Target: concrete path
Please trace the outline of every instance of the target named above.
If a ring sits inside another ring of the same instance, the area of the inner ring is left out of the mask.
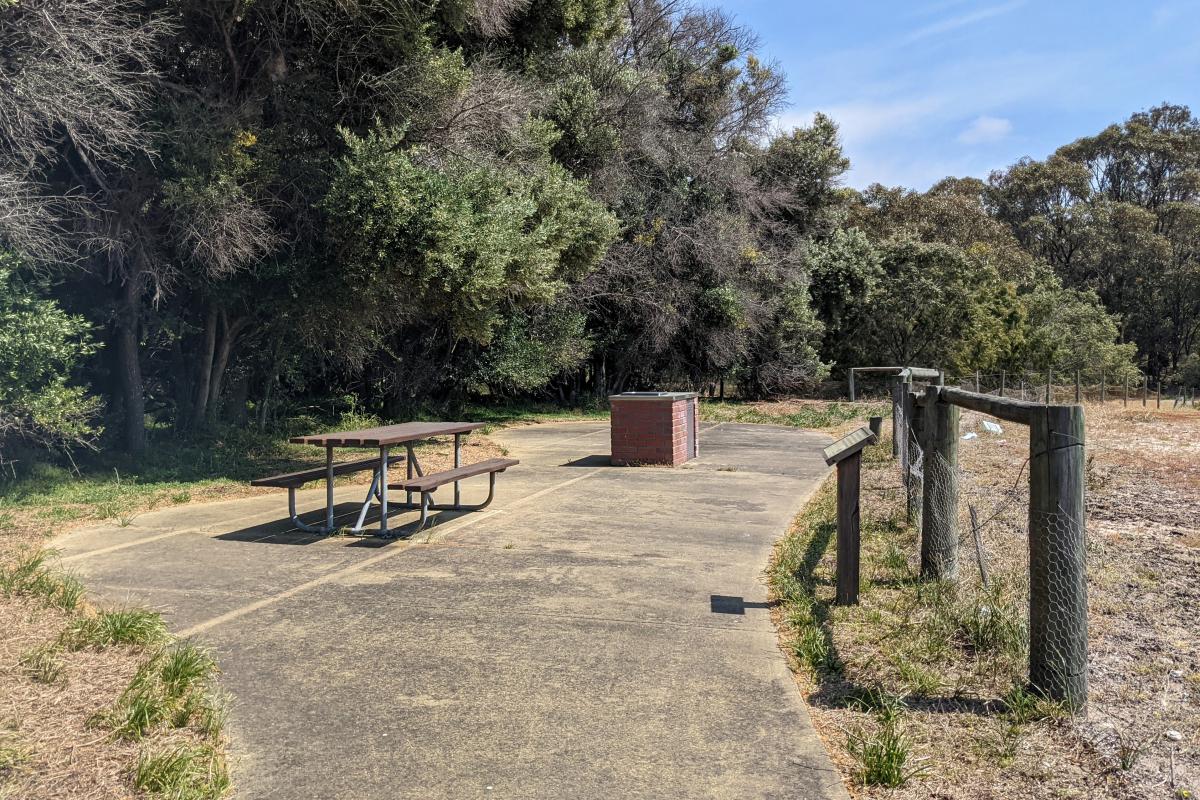
[[[59,541],[65,562],[110,602],[147,604],[163,610],[175,630],[198,638],[216,649],[234,705],[229,727],[234,746],[234,775],[240,798],[414,798],[561,798],[607,800],[631,798],[846,798],[777,646],[762,576],[774,542],[826,471],[819,452],[829,437],[790,429],[722,423],[701,430],[701,459],[677,469],[608,467],[606,424],[566,423],[513,429],[493,436],[523,463],[498,478],[498,501],[485,512],[441,516],[436,527],[407,541],[313,537],[286,530],[284,494],[150,512],[128,526],[78,532]],[[323,504],[323,488],[300,493],[302,510]],[[364,489],[349,486],[337,493],[348,512]],[[463,485],[467,503],[487,491],[485,479]]]

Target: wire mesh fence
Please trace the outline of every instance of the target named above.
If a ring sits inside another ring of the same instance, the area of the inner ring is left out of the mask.
[[[897,459],[908,504],[909,521],[921,530],[922,575],[953,580],[966,591],[983,592],[993,604],[982,613],[1018,626],[1028,639],[1031,684],[1077,707],[1086,702],[1086,539],[1083,520],[1082,417],[1069,407],[1044,406],[1046,418],[1023,407],[1020,414],[1030,414],[1027,424],[1004,421],[973,410],[961,416],[935,390],[921,399],[901,383],[894,396],[897,410],[894,418]]]

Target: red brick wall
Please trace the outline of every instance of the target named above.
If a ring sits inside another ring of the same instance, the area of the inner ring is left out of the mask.
[[[622,399],[614,396],[611,400],[611,460],[614,465],[645,464],[677,465],[689,460],[690,455],[687,451],[687,405],[698,403],[696,398],[665,400]]]

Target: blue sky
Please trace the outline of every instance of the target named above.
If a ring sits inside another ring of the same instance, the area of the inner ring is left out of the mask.
[[[807,123],[814,111],[823,111],[838,121],[852,169],[845,183],[860,188],[874,182],[924,189],[945,175],[981,177],[1026,155],[1042,159],[1060,146],[1164,101],[1188,105],[1200,115],[1200,0],[886,0],[825,0],[708,0],[759,34],[761,57],[778,62],[788,77],[790,108],[778,119],[781,127]]]

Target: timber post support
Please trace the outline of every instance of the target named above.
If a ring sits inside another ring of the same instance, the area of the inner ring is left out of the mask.
[[[848,387],[849,401],[853,403],[856,399],[855,374],[854,368],[850,368],[848,371]]]
[[[882,431],[882,416],[871,416],[868,421],[868,426],[871,432],[875,435],[877,439],[881,437]]]
[[[1045,398],[1045,404],[1049,405],[1053,403],[1053,368],[1048,366]]]
[[[1050,407],[1034,414],[1030,422],[1030,495],[1029,518],[1030,578],[1030,684],[1036,690],[1079,711],[1087,702],[1087,619],[1086,538],[1084,495],[1086,462],[1083,407],[1077,405]]]
[[[1006,371],[1002,369],[1000,373],[1000,379],[999,392],[998,396],[1001,398],[1005,398],[1005,393]]]
[[[928,579],[954,579],[957,574],[958,538],[957,530],[958,476],[957,472],[959,408],[939,398],[942,387],[928,386],[923,399],[924,413],[921,548],[921,577]]]
[[[1129,396],[1130,382],[1127,375],[1124,382],[1123,407],[1128,407]]]
[[[904,415],[903,398],[909,384],[902,379],[897,379],[892,388],[893,401],[892,410],[893,431],[892,446],[892,456],[900,459],[903,467],[906,460],[905,455],[908,439],[908,421]]]
[[[907,464],[902,465],[902,479],[906,494],[906,519],[909,524],[919,526],[922,518],[923,502],[923,478],[918,480],[914,473],[916,467],[920,467],[923,462],[923,455],[916,458],[918,463],[914,466],[913,454],[909,452]],[[905,396],[905,413],[910,421],[910,443],[916,441],[922,449],[924,448],[925,410],[918,402],[918,396],[912,392],[907,392]]]
[[[1100,374],[1100,378],[1101,382],[1100,387],[1100,401],[1103,405],[1107,399],[1107,383],[1105,370],[1102,367]]]
[[[836,604],[841,605],[857,605],[860,586],[860,477],[862,454],[858,452],[837,463],[837,546],[836,575]]]
[[[824,455],[827,465],[836,465],[837,475],[837,522],[836,585],[835,600],[838,605],[854,605],[858,603],[860,584],[860,484],[862,449],[878,441],[877,436],[867,427],[862,427],[825,448]]]
[[[1074,399],[1076,404],[1078,404],[1082,401],[1081,394],[1081,389],[1080,370],[1076,369],[1074,374],[1075,390]],[[1050,403],[1048,399],[1046,403]],[[1049,395],[1049,389],[1048,391],[1048,397]]]

